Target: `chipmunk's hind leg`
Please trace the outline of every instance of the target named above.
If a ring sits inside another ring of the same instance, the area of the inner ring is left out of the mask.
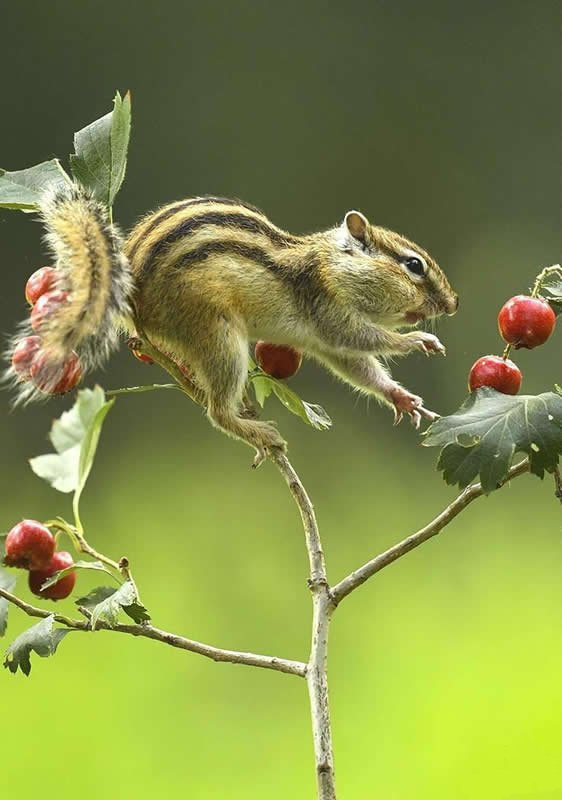
[[[248,419],[242,416],[243,400],[248,371],[248,341],[246,335],[235,322],[221,317],[219,324],[212,326],[214,330],[212,334],[207,333],[203,341],[198,341],[198,377],[207,395],[207,409],[209,418],[214,425],[229,434],[244,441],[256,449],[258,462],[262,460],[270,447],[285,447],[285,442],[275,426],[271,423]]]

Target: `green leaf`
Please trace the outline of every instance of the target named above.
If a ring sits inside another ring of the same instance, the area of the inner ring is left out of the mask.
[[[321,406],[309,403],[303,400],[283,382],[269,376],[264,372],[254,370],[249,376],[255,390],[257,400],[262,407],[266,399],[271,393],[275,394],[280,401],[289,411],[302,419],[306,423],[319,430],[328,430],[332,425],[332,421],[326,412]]]
[[[130,93],[126,94],[123,99],[117,91],[114,101],[114,110],[76,133],[74,138],[75,154],[70,156],[71,171],[76,180],[91,190],[97,198],[107,206],[111,207],[124,179],[126,168],[131,122],[131,104]]]
[[[273,391],[272,381],[266,377],[261,375],[258,375],[252,378],[252,383],[257,401],[262,408],[264,407],[265,400],[270,396]]]
[[[101,586],[92,590],[86,595],[77,599],[74,603],[79,607],[83,607],[90,611],[96,606],[109,597],[114,594],[118,590],[114,587],[109,587]]]
[[[95,629],[97,622],[103,619],[111,628],[117,624],[119,614],[122,610],[137,623],[151,620],[147,610],[139,601],[134,584],[130,581],[126,581],[119,588],[108,593],[108,587],[100,587],[97,591],[99,596],[104,597],[97,603],[89,606],[78,600],[77,605],[84,605],[91,610],[90,624],[91,628]],[[88,600],[89,596],[81,600]]]
[[[123,605],[123,610],[135,623],[140,624],[144,622],[150,622],[151,618],[149,613],[145,606],[136,601],[128,605]]]
[[[58,571],[48,578],[41,586],[41,591],[53,585],[70,573],[78,569],[95,570],[102,571],[111,575],[111,572],[99,561],[76,561],[73,565]]]
[[[8,613],[9,607],[9,601],[1,597],[0,598],[0,637],[4,636],[7,628]],[[16,584],[16,577],[7,571],[0,569],[0,588],[6,590],[4,591],[12,592]]]
[[[80,447],[80,455],[78,467],[78,485],[76,489],[76,495],[78,499],[84,487],[92,468],[104,420],[115,401],[114,399],[107,401],[98,409],[90,423],[86,425],[86,430],[85,435]]]
[[[79,392],[74,406],[53,423],[49,437],[57,453],[38,456],[30,460],[30,465],[35,474],[49,482],[53,488],[66,493],[75,491],[79,497],[91,469],[102,425],[106,415],[115,401],[106,401],[103,389],[97,385],[93,390],[85,389]]]
[[[440,418],[429,427],[424,435],[423,446],[436,446],[442,448],[437,467],[442,471],[446,482],[464,488],[478,476],[486,493],[493,491],[505,480],[509,469],[517,452],[526,453],[529,457],[531,472],[543,479],[545,471],[552,472],[557,466],[562,449],[562,398],[556,393],[550,392],[535,396],[513,396],[502,394],[490,388],[482,388],[471,394],[455,414]]]
[[[546,274],[541,282],[540,289],[540,294],[546,298],[557,315],[562,314],[562,267],[557,265],[547,269]]]
[[[18,210],[29,212],[37,210],[42,197],[46,190],[64,184],[70,180],[57,159],[53,159],[23,170],[10,172],[0,168],[0,208]]]
[[[27,677],[31,670],[30,656],[33,651],[41,657],[48,657],[54,654],[60,642],[72,630],[60,628],[54,628],[54,615],[50,615],[20,635],[10,646],[7,651],[4,666],[13,673],[17,673],[18,667]]]

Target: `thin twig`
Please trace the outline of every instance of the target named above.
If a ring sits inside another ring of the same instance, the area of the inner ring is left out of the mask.
[[[186,395],[198,405],[205,405],[205,401],[204,392],[178,364],[169,356],[153,345],[149,338],[140,325],[139,321],[135,320],[136,329],[138,334],[138,338],[134,337],[129,340],[129,346],[136,351],[149,357],[171,375],[179,385]]]
[[[327,578],[325,560],[313,505],[299,477],[284,452],[278,448],[268,454],[285,479],[301,515],[310,567],[310,576],[308,584],[312,594],[313,608],[312,637],[311,650],[306,675],[309,694],[316,768],[318,796],[319,800],[336,800],[336,793],[328,689],[327,664],[329,624],[334,607]]]
[[[223,662],[239,664],[273,670],[302,677],[306,677],[307,665],[301,662],[265,655],[221,649],[210,645],[161,630],[150,625],[117,624],[113,627],[100,619],[96,624],[95,630],[105,630],[155,640],[176,648],[184,650],[204,656],[216,662]],[[55,621],[73,630],[91,631],[89,621],[76,620],[32,606],[6,590],[0,589],[0,597],[17,606],[29,616],[43,618],[54,616]]]
[[[6,600],[19,608],[31,617],[42,618],[53,616],[56,622],[62,624],[71,629],[84,630],[88,630],[88,623],[80,620],[76,620],[65,616],[44,610],[27,603],[12,593],[0,588],[0,597]]]
[[[310,582],[315,583],[327,583],[325,560],[313,505],[298,475],[284,452],[279,448],[271,448],[270,458],[280,471],[287,484],[301,515],[310,567]]]
[[[74,526],[71,526],[65,521],[60,518],[57,518],[52,520],[48,520],[46,524],[48,528],[53,528],[67,534],[72,540],[78,551],[86,554],[108,566],[117,572],[121,572],[119,563],[99,552],[89,544],[85,537],[83,532]]]
[[[128,387],[124,387],[116,389],[105,390],[106,396],[113,396],[147,392],[164,389],[170,389],[182,391],[181,387],[176,383],[171,383],[167,384],[151,384]]]
[[[429,523],[418,531],[372,559],[356,570],[351,573],[332,588],[331,594],[333,602],[337,605],[347,596],[375,574],[437,534],[444,528],[473,501],[482,496],[484,492],[480,483],[475,483],[461,492],[453,502]],[[529,471],[529,461],[525,459],[511,468],[503,485],[512,479]]]
[[[556,498],[562,502],[562,479],[559,467],[556,467],[554,471],[555,494]]]

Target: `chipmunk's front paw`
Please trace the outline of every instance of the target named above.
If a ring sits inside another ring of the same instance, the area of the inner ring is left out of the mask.
[[[433,421],[440,416],[424,407],[422,398],[409,392],[401,386],[398,386],[390,391],[389,398],[394,407],[395,418],[394,423],[395,425],[399,424],[403,417],[404,413],[408,414],[414,427],[419,430],[422,418]]]
[[[415,331],[408,335],[415,349],[419,350],[427,355],[438,354],[446,355],[446,349],[437,336],[424,331]]]

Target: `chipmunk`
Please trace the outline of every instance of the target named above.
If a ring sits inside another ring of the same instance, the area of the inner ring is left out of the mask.
[[[86,367],[97,365],[116,347],[120,328],[134,335],[137,323],[153,345],[190,368],[204,395],[208,416],[215,426],[254,447],[261,455],[270,448],[286,446],[275,424],[246,417],[240,412],[248,375],[249,341],[259,339],[292,346],[312,357],[355,388],[372,395],[394,409],[397,422],[407,413],[417,428],[422,418],[433,420],[437,415],[425,408],[422,399],[395,382],[376,356],[445,353],[437,336],[419,329],[401,333],[395,329],[458,310],[458,298],[439,266],[422,248],[397,233],[371,224],[360,211],[348,211],[339,226],[309,235],[292,235],[275,226],[259,209],[239,201],[216,197],[197,197],[171,203],[142,218],[125,240],[110,220],[107,209],[77,184],[46,197],[40,209],[48,243],[60,273],[60,287],[69,292],[69,300],[45,321],[39,330],[53,372],[75,349]]]

